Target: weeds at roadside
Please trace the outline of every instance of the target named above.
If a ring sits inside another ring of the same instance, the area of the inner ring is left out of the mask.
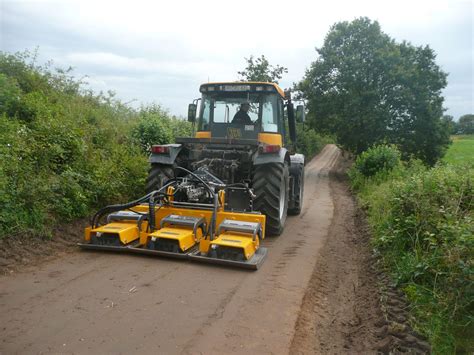
[[[406,163],[399,162],[388,168],[382,163],[378,172],[367,177],[357,168],[362,165],[356,163],[350,173],[352,185],[357,192],[362,205],[366,208],[373,233],[373,247],[380,254],[395,283],[402,289],[410,302],[414,323],[413,328],[428,337],[435,353],[468,352],[474,350],[474,279],[474,168],[466,166],[440,165],[429,170],[417,161]],[[378,154],[374,149],[369,155]]]

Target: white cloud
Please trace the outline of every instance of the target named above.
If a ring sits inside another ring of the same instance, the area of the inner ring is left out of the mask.
[[[211,65],[214,71],[221,72],[225,72],[227,68],[222,63],[216,62],[203,61],[199,62],[195,61],[174,61],[168,60],[164,61],[151,59],[142,57],[129,57],[118,55],[112,53],[98,52],[73,52],[65,56],[65,61],[71,63],[77,66],[92,66],[108,72],[121,72],[154,75],[161,75],[195,77],[199,78],[207,74]]]
[[[401,0],[397,1],[349,1],[335,0],[323,2],[297,0],[291,1],[266,1],[244,0],[233,2],[202,0],[198,2],[168,1],[15,1],[1,0],[1,49],[13,51],[39,46],[42,58],[53,59],[62,66],[73,65],[80,75],[89,74],[92,88],[111,89],[127,101],[134,98],[145,102],[158,101],[175,113],[184,114],[188,102],[197,95],[200,82],[237,79],[237,71],[244,68],[244,56],[265,54],[270,62],[288,67],[289,71],[280,84],[285,88],[301,78],[305,70],[316,57],[315,47],[320,47],[331,25],[338,21],[351,20],[362,15],[380,21],[383,31],[398,40],[406,39],[417,45],[429,44],[438,54],[438,63],[450,74],[448,87],[445,91],[451,114],[456,117],[464,112],[466,105],[454,97],[460,95],[465,102],[472,102],[473,81],[472,74],[473,51],[472,42],[472,1]],[[472,92],[459,93],[454,86],[462,80]]]

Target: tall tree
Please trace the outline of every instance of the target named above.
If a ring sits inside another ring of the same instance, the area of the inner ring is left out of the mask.
[[[308,102],[308,118],[315,128],[335,135],[339,144],[345,148],[358,154],[375,143],[386,142],[397,144],[405,157],[416,156],[431,165],[442,156],[449,142],[449,133],[446,128],[446,123],[441,120],[443,113],[441,90],[446,86],[446,76],[435,63],[435,53],[428,47],[416,47],[407,42],[397,43],[381,30],[379,23],[366,18],[360,18],[350,22],[340,22],[332,26],[321,48],[317,49],[319,56],[312,64],[297,87]]]
[[[270,64],[264,55],[255,59],[253,55],[251,55],[250,58],[245,58],[247,63],[247,67],[243,71],[239,71],[238,74],[241,77],[240,80],[245,81],[252,81],[273,82],[277,83],[281,79],[283,74],[288,72],[288,68],[278,65],[274,66]]]

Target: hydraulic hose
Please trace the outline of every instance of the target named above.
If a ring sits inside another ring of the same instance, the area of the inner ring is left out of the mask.
[[[155,203],[154,198],[155,194],[152,194],[149,199],[149,226],[150,232],[154,232],[155,230]]]
[[[152,192],[138,199],[125,204],[120,204],[110,205],[103,208],[98,211],[93,217],[91,221],[91,226],[96,229],[98,220],[105,214],[117,211],[124,209],[128,209],[133,207],[147,200],[155,191]]]
[[[109,205],[101,209],[92,217],[91,221],[91,225],[94,229],[98,227],[98,223],[101,217],[106,214],[118,211],[125,209],[129,209],[149,200],[152,196],[154,198],[155,195],[159,195],[163,197],[169,196],[165,193],[161,192],[165,187],[169,186],[174,182],[170,182],[158,190],[150,192],[150,193],[135,200],[124,204],[119,204]]]

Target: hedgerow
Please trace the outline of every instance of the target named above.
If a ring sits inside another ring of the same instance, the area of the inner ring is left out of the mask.
[[[405,292],[410,302],[414,325],[416,329],[428,336],[436,353],[472,352],[474,327],[474,264],[474,168],[465,166],[440,165],[430,169],[423,167],[418,161],[403,165],[399,164],[388,173],[382,171],[368,178],[363,178],[355,166],[350,173],[351,179],[363,205],[367,208],[368,218],[373,231],[373,245],[375,250],[381,257],[395,281]]]
[[[171,143],[176,135],[191,130],[187,122],[172,117],[157,105],[133,109],[123,104],[111,94],[95,94],[73,76],[71,70],[53,70],[50,65],[40,66],[35,64],[35,55],[27,52],[12,55],[0,52],[0,153],[0,238],[20,234],[48,236],[55,224],[86,216],[99,206],[113,202],[126,201],[143,194],[148,165],[146,148],[156,136],[149,137],[138,128],[150,122],[162,122],[158,132],[165,138],[156,143]]]

